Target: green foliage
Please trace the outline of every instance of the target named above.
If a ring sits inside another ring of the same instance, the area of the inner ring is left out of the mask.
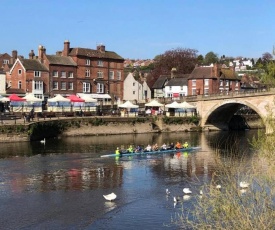
[[[204,64],[208,65],[212,64],[217,63],[219,59],[218,56],[218,55],[211,51],[212,52],[208,52],[205,56],[204,60]]]
[[[274,62],[270,62],[266,64],[265,73],[262,75],[261,80],[262,83],[268,85],[270,87],[274,87],[275,85],[275,64]]]
[[[196,116],[176,117],[168,117],[166,116],[162,118],[164,123],[168,125],[171,124],[185,124],[189,123],[188,124],[192,123],[197,125],[198,124],[200,119],[198,119],[200,118]]]
[[[101,118],[96,118],[94,119],[90,119],[89,122],[92,126],[97,126],[106,125],[107,123]]]

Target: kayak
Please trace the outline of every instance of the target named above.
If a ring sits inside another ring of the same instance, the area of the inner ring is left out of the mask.
[[[187,147],[189,148],[172,149],[163,150],[153,151],[145,151],[139,152],[127,153],[129,152],[118,154],[113,153],[111,154],[101,155],[101,157],[121,157],[126,156],[143,155],[160,154],[172,153],[177,152],[189,152],[198,150],[202,147]]]

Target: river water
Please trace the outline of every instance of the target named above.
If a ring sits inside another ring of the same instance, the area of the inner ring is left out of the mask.
[[[253,153],[249,147],[248,142],[257,132],[252,130],[240,132],[176,133],[103,136],[79,137],[68,137],[60,139],[47,139],[45,145],[39,142],[25,143],[1,143],[0,176],[0,229],[133,229],[179,229],[171,222],[179,213],[186,212],[192,207],[193,197],[198,193],[201,185],[208,183],[215,168],[217,155],[215,149],[220,149],[219,153],[225,160],[229,148],[240,154],[245,162],[249,162],[253,157]],[[100,155],[112,153],[117,146],[140,145],[169,143],[177,141],[188,141],[190,146],[200,146],[199,151],[187,153],[163,154],[116,158],[101,158]],[[189,187],[193,192],[192,196],[184,202],[184,208],[180,205],[174,205],[173,196],[183,196],[183,187]],[[102,195],[112,193],[117,194],[117,200],[110,202],[105,200]],[[165,192],[167,187],[171,193],[168,197]]]

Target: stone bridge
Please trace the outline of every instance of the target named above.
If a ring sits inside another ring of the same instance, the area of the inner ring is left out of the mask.
[[[194,100],[191,99],[190,102],[192,101],[197,107],[197,111],[201,118],[201,127],[204,129],[209,129],[213,128],[221,130],[229,130],[229,123],[234,114],[242,107],[246,106],[254,110],[260,117],[262,121],[266,128],[266,133],[270,133],[274,131],[271,126],[270,119],[266,119],[272,117],[275,111],[275,91],[265,91],[267,92],[243,93],[224,95],[220,95],[210,96],[200,95]]]

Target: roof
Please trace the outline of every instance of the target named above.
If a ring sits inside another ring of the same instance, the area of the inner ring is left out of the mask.
[[[77,66],[77,65],[73,60],[71,57],[62,56],[54,55],[46,55],[47,58],[50,63],[50,64],[57,65],[75,66]]]
[[[222,68],[221,71],[222,74],[219,76],[225,79],[232,80],[239,80],[237,77],[237,76],[234,71],[231,71],[233,70],[226,68],[228,69]]]
[[[42,64],[41,64],[39,60],[33,59],[20,59],[20,60],[22,64],[26,70],[26,71],[28,70],[43,71],[48,71],[48,69]]]
[[[195,67],[191,74],[190,73],[189,79],[204,79],[204,78],[208,79],[213,78],[217,78],[217,76],[213,76],[212,73],[212,69],[213,67],[208,66],[206,67]]]
[[[24,89],[10,88],[6,90],[6,94],[14,94],[12,93],[19,95],[25,95],[25,90]]]
[[[159,77],[155,82],[152,87],[154,89],[161,89],[163,88],[165,83],[168,79],[169,77],[170,79],[170,75],[160,75]]]
[[[218,68],[218,76],[213,75],[215,74],[214,68],[216,67],[208,66],[204,66],[202,67],[195,67],[195,68],[192,72],[189,77],[189,79],[216,79],[220,77],[221,78],[229,80],[239,80],[237,77],[237,76],[234,71],[228,68]]]
[[[71,48],[69,54],[71,56],[81,56],[92,57],[99,58],[114,59],[124,61],[124,58],[123,58],[119,55],[116,53],[112,51],[104,51],[104,52],[92,49],[86,48]]]
[[[170,79],[166,85],[167,86],[181,86],[185,85],[187,86],[188,79],[186,78],[173,78],[171,79]]]

